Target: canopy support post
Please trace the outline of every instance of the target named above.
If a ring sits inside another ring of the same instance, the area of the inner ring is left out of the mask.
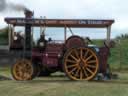
[[[65,25],[64,30],[64,40],[66,43],[67,35],[67,27]]]
[[[10,50],[11,42],[12,37],[11,39],[12,36],[12,31],[11,26],[12,25],[8,24],[8,50]]]
[[[107,44],[109,45],[111,32],[111,26],[108,26],[107,29]]]

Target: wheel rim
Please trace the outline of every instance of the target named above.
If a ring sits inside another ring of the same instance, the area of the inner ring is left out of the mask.
[[[27,60],[19,60],[15,63],[17,64],[14,64],[13,69],[13,74],[12,72],[14,79],[19,80],[30,80],[32,78],[33,72],[33,67],[31,63],[31,61]]]
[[[90,80],[94,78],[98,70],[98,67],[99,63],[98,58],[95,52],[90,48],[87,48],[81,47],[79,48],[73,48],[67,52],[66,56],[65,54],[64,63],[64,69],[69,78],[70,78],[74,80]]]

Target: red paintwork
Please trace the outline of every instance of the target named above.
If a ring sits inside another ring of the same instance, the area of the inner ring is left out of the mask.
[[[84,39],[78,36],[72,36],[68,38],[65,43],[65,47],[68,49],[73,47],[77,47],[80,46],[78,47],[82,46],[86,46],[85,41]]]
[[[63,46],[65,45],[61,44],[48,44],[45,51],[41,52],[39,50],[35,48],[34,50],[33,48],[33,55],[32,53],[33,59],[39,58],[38,59],[38,60],[40,59],[43,65],[47,66],[48,67],[57,67],[61,64],[59,64],[60,56],[62,56],[62,54]],[[106,72],[107,64],[107,62],[109,54],[109,49],[105,47],[101,47],[99,52],[98,54],[100,63],[99,66],[99,72],[104,73]]]
[[[100,70],[98,70],[102,73],[105,73],[107,68],[107,64],[109,53],[109,48],[105,47],[100,47],[100,50],[98,54],[100,63],[99,65],[100,69],[99,67]]]
[[[69,49],[73,47],[84,46],[85,46],[84,39],[80,38],[82,37],[76,36],[72,36],[68,38],[65,43],[59,43],[51,42],[47,43],[45,49],[41,51],[40,52],[39,48],[34,48],[32,52],[32,54],[33,60],[37,61],[37,60],[41,61],[42,65],[49,67],[59,67],[61,65],[62,65],[62,64],[62,60],[61,57],[63,57],[64,53],[65,50],[66,52],[68,48]],[[61,62],[58,61],[60,61],[60,60],[61,59]],[[60,63],[61,63],[61,64],[58,64]]]
[[[58,64],[60,56],[62,56],[63,48],[64,45],[63,44],[55,43],[49,43],[48,45],[47,43],[45,50],[43,51],[39,51],[39,49],[38,48],[34,48],[32,52],[33,59],[37,59],[41,61],[43,65],[47,66],[48,67],[56,67],[60,64]]]
[[[58,66],[58,61],[61,55],[62,55],[63,45],[64,44],[60,44],[50,43],[52,44],[48,44],[46,47],[46,51],[45,49],[44,54],[42,60],[43,58],[43,64],[46,64],[47,66],[56,67]]]
[[[59,66],[62,65],[62,61],[60,64],[59,60],[63,61],[62,60],[61,57],[63,57],[63,54],[64,50],[66,47],[67,46],[65,42],[65,44],[61,43],[62,44],[58,43],[49,43],[48,45],[47,43],[45,50],[43,51],[39,51],[39,50],[38,48],[34,48],[32,52],[33,60],[35,59],[37,61],[41,61],[41,63],[43,66],[47,66],[49,68],[53,68],[51,67],[58,68],[58,71],[59,69],[60,71]],[[99,67],[99,72],[101,73],[105,73],[107,68],[107,62],[109,54],[109,49],[106,47],[100,47],[99,50],[98,54],[97,52],[99,59],[100,62]],[[78,38],[78,43],[75,43],[76,45],[78,44],[78,46],[80,42]],[[69,40],[70,41],[69,39],[66,40]],[[76,40],[77,42],[77,39]],[[72,39],[71,41],[72,42]]]
[[[51,43],[47,44],[45,50],[41,51],[41,50],[38,49],[40,48],[33,48],[32,51],[32,60],[35,60],[36,62],[40,62],[42,66],[47,66],[49,68],[53,68],[53,67],[57,69],[58,70],[60,70],[60,65],[62,65],[62,62],[63,58],[62,58],[66,47],[66,49],[68,49],[73,47],[73,45],[75,45],[74,47],[86,45],[85,46],[87,45],[82,43],[81,42],[79,39],[71,40],[71,41],[68,39],[69,40],[67,44],[67,41],[65,44],[61,43]],[[107,68],[107,64],[109,63],[107,63],[109,55],[109,49],[106,47],[100,47],[99,50],[98,55],[100,63],[99,64],[99,72],[101,73],[105,73]],[[16,46],[11,48],[15,49],[14,48],[17,50],[19,49]],[[61,61],[61,62],[58,61],[62,60]]]

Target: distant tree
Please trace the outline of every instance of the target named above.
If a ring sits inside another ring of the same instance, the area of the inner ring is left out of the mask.
[[[8,27],[7,27],[0,29],[0,45],[7,45],[8,43],[8,31],[9,33]]]
[[[128,34],[122,34],[118,36],[117,35],[116,39],[128,39]]]
[[[8,27],[7,27],[0,29],[0,38],[7,38],[8,36]]]

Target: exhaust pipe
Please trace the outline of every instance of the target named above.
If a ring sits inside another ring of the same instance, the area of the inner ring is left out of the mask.
[[[31,58],[32,42],[31,44],[32,40],[32,36],[31,27],[33,25],[26,23],[25,26],[25,40],[24,45],[25,57],[27,58]],[[34,18],[33,17],[33,12],[27,9],[25,9],[24,12],[26,20],[27,23],[29,20],[30,19]]]

